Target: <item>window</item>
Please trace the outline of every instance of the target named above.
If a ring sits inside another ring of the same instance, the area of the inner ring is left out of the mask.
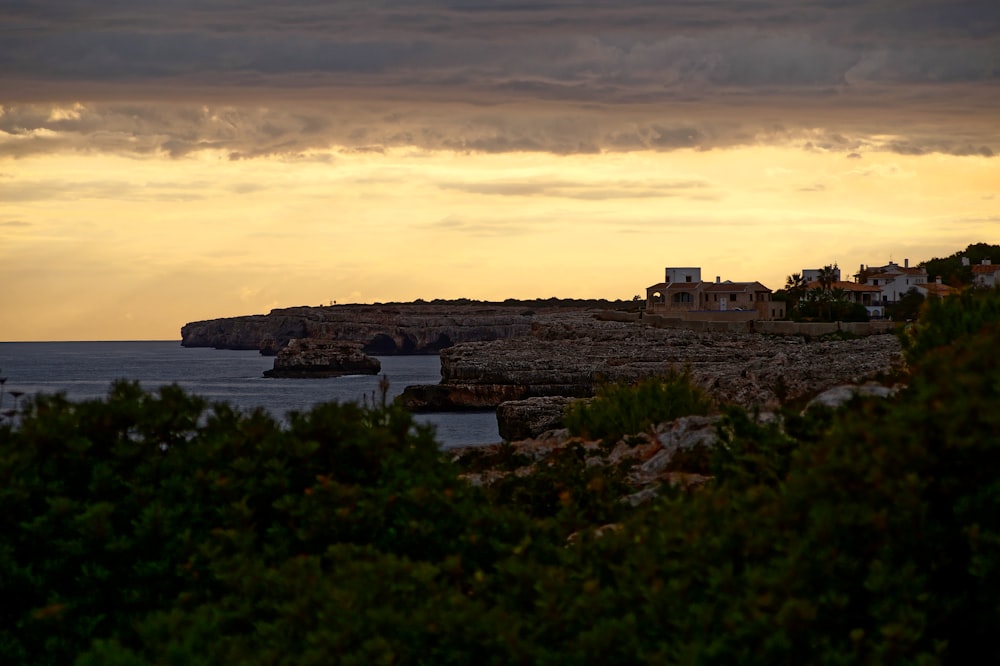
[[[733,293],[731,295],[730,293],[729,299],[731,302],[735,302],[737,299],[737,294]]]
[[[691,281],[692,283],[692,276],[688,275],[686,276],[685,277],[685,281],[690,283]]]

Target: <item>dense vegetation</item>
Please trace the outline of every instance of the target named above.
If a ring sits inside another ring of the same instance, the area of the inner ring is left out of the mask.
[[[666,422],[687,415],[707,414],[713,405],[708,395],[696,386],[688,369],[670,371],[662,376],[654,376],[642,379],[632,385],[622,384],[611,384],[600,386],[594,400],[571,403],[563,422],[572,435],[603,440],[612,443],[625,436],[645,431],[655,424]]]
[[[892,400],[858,399],[844,411],[785,415],[784,426],[759,423],[743,411],[729,410],[712,463],[715,481],[692,492],[664,489],[657,500],[634,507],[621,503],[621,470],[588,466],[579,447],[569,447],[550,464],[486,489],[466,483],[429,433],[392,406],[323,405],[280,424],[262,412],[243,414],[167,387],[152,395],[129,383],[116,383],[105,400],[71,403],[58,396],[36,398],[0,430],[0,652],[6,663],[106,665],[159,664],[517,664],[644,663],[652,664],[821,663],[965,664],[993,661],[1000,611],[1000,327],[996,292],[976,302],[958,298],[942,300],[911,332],[909,386]]]
[[[786,302],[787,306],[786,316],[793,321],[835,321],[854,322],[869,321],[869,315],[864,305],[852,301],[850,294],[838,285],[839,269],[834,265],[828,265],[820,269],[818,278],[809,283],[800,272],[787,276],[785,287],[774,293],[774,299]]]
[[[920,266],[926,270],[931,281],[940,276],[944,284],[948,284],[957,287],[967,286],[973,284],[972,266],[979,264],[985,259],[989,259],[995,263],[1000,263],[1000,245],[993,245],[985,243],[975,243],[968,246],[965,250],[959,251],[947,257],[933,259],[921,262]],[[969,265],[963,265],[963,259],[968,259]]]

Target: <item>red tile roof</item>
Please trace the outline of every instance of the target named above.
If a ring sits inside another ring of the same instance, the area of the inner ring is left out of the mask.
[[[1000,271],[1000,264],[995,264],[983,265],[980,264],[972,266],[972,272],[975,274],[993,274]]]
[[[942,296],[946,296],[957,292],[958,290],[950,286],[942,284],[932,283],[917,285],[921,289],[927,291],[929,295]]]
[[[838,281],[831,284],[831,288],[834,289],[838,288],[846,291],[859,292],[881,292],[881,288],[877,286],[858,283],[845,281]],[[807,283],[807,289],[812,289],[820,287],[818,279]]]

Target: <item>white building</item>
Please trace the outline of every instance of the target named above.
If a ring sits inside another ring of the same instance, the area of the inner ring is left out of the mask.
[[[972,266],[974,282],[974,286],[978,288],[991,288],[1000,285],[1000,264],[994,266],[990,259],[983,259],[981,264]]]
[[[904,265],[901,266],[891,261],[886,266],[874,267],[862,265],[857,276],[857,281],[862,284],[874,286],[880,289],[882,303],[897,303],[902,296],[915,287],[927,283],[927,271],[922,268],[910,268],[908,259],[904,259]]]

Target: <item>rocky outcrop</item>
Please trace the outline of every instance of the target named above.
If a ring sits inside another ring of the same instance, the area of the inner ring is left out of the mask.
[[[381,368],[381,362],[365,354],[360,344],[348,341],[308,339],[294,339],[276,355],[273,369],[263,372],[266,377],[297,378],[316,378],[333,377],[354,374],[377,374]]]
[[[804,399],[839,384],[858,384],[880,373],[890,373],[901,360],[898,341],[893,335],[877,335],[856,339],[809,340],[799,337],[730,332],[724,333],[647,327],[639,323],[602,321],[585,312],[557,316],[538,315],[529,335],[510,339],[457,345],[441,352],[442,378],[440,387],[432,390],[451,395],[452,403],[464,393],[478,395],[477,408],[485,407],[484,396],[494,395],[499,402],[543,395],[590,396],[602,382],[631,381],[683,367],[689,368],[696,382],[721,401],[771,410],[783,402]],[[427,391],[427,387],[414,387],[412,391]],[[463,387],[452,395],[449,387]]]
[[[497,417],[499,434],[504,440],[511,441],[523,440],[537,437],[548,431],[562,428],[564,424],[564,416],[567,406],[578,399],[564,396],[548,396],[503,402],[497,408]]]
[[[419,385],[409,386],[396,398],[396,402],[412,412],[469,411],[494,410],[502,403],[546,396],[566,396],[585,397],[591,395],[591,390],[587,387],[568,386],[561,384],[484,384],[443,383],[432,385]]]
[[[853,385],[837,386],[826,390],[816,396],[807,403],[804,412],[819,406],[835,409],[845,405],[857,396],[888,398],[895,394],[899,389],[875,384],[863,384],[861,385]]]
[[[462,476],[476,485],[489,485],[510,474],[523,475],[540,466],[544,466],[568,447],[579,445],[585,452],[587,465],[628,469],[625,480],[636,492],[621,499],[635,505],[655,497],[661,483],[688,488],[707,482],[708,456],[719,440],[718,430],[722,418],[718,416],[688,416],[657,425],[649,431],[625,438],[608,447],[600,442],[571,437],[565,429],[550,430],[537,437],[504,444],[453,450],[454,461],[464,468],[476,467],[476,471],[470,471]],[[512,466],[511,461],[522,461],[521,466]]]
[[[366,353],[377,355],[406,354],[432,354],[458,343],[477,341],[488,341],[526,335],[530,332],[534,311],[523,306],[460,304],[441,305],[412,303],[387,305],[343,305],[276,309],[265,315],[255,315],[191,322],[181,328],[182,347],[211,347],[223,349],[258,349],[267,354],[275,354],[292,339],[310,338],[350,340],[361,344]]]

